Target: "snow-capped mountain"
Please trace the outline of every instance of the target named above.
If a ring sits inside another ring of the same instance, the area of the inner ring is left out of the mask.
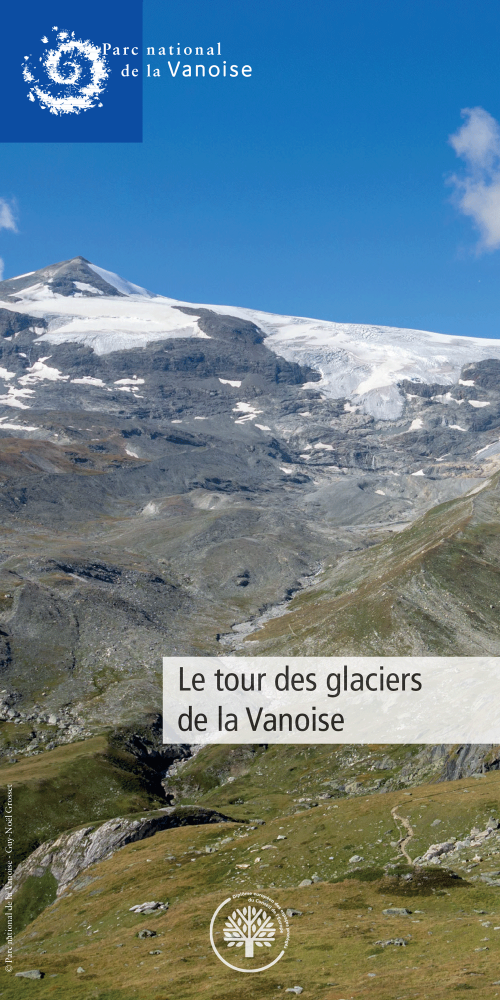
[[[488,358],[500,358],[500,341],[480,338],[466,338],[408,329],[356,324],[344,324],[301,317],[281,316],[247,308],[185,302],[154,294],[77,256],[73,259],[0,283],[0,298],[9,310],[44,320],[44,327],[36,329],[38,341],[51,345],[73,343],[88,346],[98,354],[140,348],[149,343],[175,338],[207,338],[198,321],[197,310],[209,310],[217,315],[237,317],[255,324],[265,334],[265,346],[274,353],[318,372],[321,380],[314,385],[328,398],[347,398],[353,406],[378,418],[394,419],[403,413],[403,399],[397,385],[404,380],[449,385],[457,381],[463,364]],[[189,318],[179,310],[183,307],[193,310]]]
[[[82,717],[112,724],[136,711],[159,711],[162,655],[229,652],[263,619],[282,616],[293,593],[320,584],[339,565],[338,590],[358,555],[387,541],[389,553],[382,573],[392,572],[392,540],[442,501],[477,503],[500,466],[500,342],[274,315],[238,307],[188,303],[157,295],[79,257],[0,283],[0,533],[4,533],[0,569],[0,657],[9,703],[44,701],[52,708],[71,703]],[[477,640],[460,625],[459,654],[475,653]],[[318,625],[323,650],[331,648],[332,624]],[[433,649],[419,633],[411,648]],[[489,650],[493,639],[480,635]]]

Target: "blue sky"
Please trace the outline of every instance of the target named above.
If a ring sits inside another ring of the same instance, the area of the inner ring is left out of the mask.
[[[489,0],[348,0],[164,0],[144,0],[144,45],[210,45],[220,41],[227,63],[253,66],[250,79],[171,79],[165,59],[145,60],[161,67],[161,79],[144,80],[144,143],[2,144],[0,167],[0,250],[6,278],[78,254],[151,289],[180,299],[249,306],[274,312],[314,316],[340,321],[404,326],[465,335],[500,337],[500,134],[495,131],[500,115],[500,7]],[[448,138],[465,125],[468,129],[452,147]],[[473,116],[460,117],[463,108],[482,108]],[[15,213],[17,231],[9,227],[9,206]]]

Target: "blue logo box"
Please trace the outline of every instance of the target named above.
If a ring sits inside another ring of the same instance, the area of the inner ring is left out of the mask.
[[[142,142],[143,39],[142,22],[142,0],[100,1],[90,0],[78,5],[56,1],[16,3],[11,0],[2,13],[3,50],[0,65],[0,92],[2,96],[2,112],[0,118],[0,142]]]

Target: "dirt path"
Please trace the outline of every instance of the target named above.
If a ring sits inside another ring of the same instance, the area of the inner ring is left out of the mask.
[[[407,837],[401,838],[398,844],[400,851],[411,866],[413,862],[407,851],[406,847],[413,837],[414,836],[414,832],[408,819],[399,815],[398,810],[399,806],[395,806],[391,811],[391,815],[395,821],[399,821],[407,831]]]

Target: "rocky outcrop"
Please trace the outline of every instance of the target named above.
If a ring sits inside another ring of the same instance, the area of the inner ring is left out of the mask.
[[[179,826],[226,822],[233,822],[231,818],[213,810],[195,806],[167,807],[158,815],[136,819],[115,818],[99,826],[91,825],[60,836],[57,840],[42,844],[15,869],[12,882],[13,892],[17,892],[29,876],[41,877],[50,871],[58,884],[57,895],[62,893],[72,881],[90,866],[112,856],[116,851],[130,843],[146,839],[161,831]],[[8,889],[6,885],[0,892],[0,905],[4,902]]]
[[[482,831],[475,827],[471,828],[470,835],[459,841],[454,837],[447,841],[440,843],[432,844],[423,855],[414,859],[413,865],[437,864],[443,855],[447,855],[465,848],[478,848],[482,846],[486,840],[490,839],[500,827],[500,822],[495,818],[491,818],[488,823],[485,829]]]
[[[498,747],[487,744],[469,744],[454,748],[450,753],[450,747],[445,748],[449,754],[440,780],[455,780],[476,774],[485,773],[491,770],[498,770],[500,766]]]
[[[453,781],[485,773],[499,768],[500,762],[499,745],[489,744],[467,744],[461,745],[439,744],[426,746],[401,769],[395,780],[386,784],[386,788],[399,787],[401,783],[410,785],[429,780],[438,781]]]

